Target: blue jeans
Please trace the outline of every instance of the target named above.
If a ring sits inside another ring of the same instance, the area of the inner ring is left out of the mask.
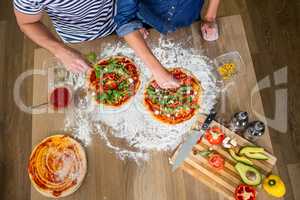
[[[143,27],[143,23],[147,24],[162,33],[172,32],[176,30],[176,28],[181,27],[188,26],[196,20],[200,18],[200,14],[204,1],[205,0],[117,0],[117,14],[115,18],[115,22],[117,23],[117,35],[123,36],[129,33],[139,29]]]

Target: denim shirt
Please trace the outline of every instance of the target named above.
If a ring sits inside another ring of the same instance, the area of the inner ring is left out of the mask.
[[[117,29],[116,31],[119,36],[123,36],[129,33],[139,29],[143,27],[143,23],[147,24],[156,29],[162,33],[172,32],[176,30],[176,28],[190,25],[195,20],[200,18],[200,14],[204,1],[205,0],[117,0],[117,13],[115,17],[115,21],[117,25]]]

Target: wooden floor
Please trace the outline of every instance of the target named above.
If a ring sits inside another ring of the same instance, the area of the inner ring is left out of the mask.
[[[298,100],[300,97],[300,20],[300,4],[299,0],[223,0],[219,14],[219,16],[226,16],[236,14],[242,15],[246,30],[249,44],[258,80],[270,76],[272,86],[261,91],[266,115],[272,119],[275,114],[275,90],[288,88],[288,128],[287,133],[281,133],[271,128],[270,132],[275,154],[278,158],[278,168],[280,173],[287,185],[287,194],[286,199],[291,200],[296,200],[300,199],[300,114],[300,101]],[[1,0],[0,5],[0,116],[0,199],[7,200],[26,200],[30,198],[30,184],[27,177],[26,168],[27,161],[31,148],[31,116],[19,111],[15,105],[13,99],[12,90],[16,77],[22,72],[33,67],[33,51],[37,46],[32,43],[19,31],[13,16],[12,4],[10,0]],[[288,84],[275,85],[273,76],[273,72],[286,66],[288,67]],[[31,83],[32,79],[28,79],[23,89],[24,93],[22,95],[24,101],[30,103],[32,99]]]

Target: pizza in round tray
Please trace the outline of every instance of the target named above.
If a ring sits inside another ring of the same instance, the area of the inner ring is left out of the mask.
[[[93,91],[96,94],[95,97],[97,104],[102,104],[108,106],[114,107],[118,107],[123,105],[128,102],[131,97],[135,95],[140,85],[139,73],[138,69],[131,59],[123,56],[114,56],[112,57],[106,58],[99,61],[88,73],[87,80],[89,89]]]
[[[31,154],[28,169],[29,176],[32,183],[35,188],[43,195],[49,197],[55,198],[64,197],[69,195],[75,192],[80,186],[85,176],[87,169],[87,162],[85,152],[81,144],[69,136],[65,135],[55,135],[49,137],[45,139],[40,143],[36,146]]]
[[[180,87],[175,89],[163,89],[159,87],[155,80],[151,80],[147,86],[144,93],[144,103],[146,107],[154,118],[161,122],[169,124],[177,124],[185,121],[193,117],[196,113],[199,108],[202,88],[197,78],[187,71],[181,68],[171,68],[170,72],[180,83]]]

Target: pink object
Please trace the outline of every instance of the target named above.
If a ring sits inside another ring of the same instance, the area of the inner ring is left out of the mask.
[[[204,23],[201,27],[202,36],[204,40],[209,41],[215,41],[219,38],[219,34],[218,27],[217,23],[213,22],[215,23]]]

